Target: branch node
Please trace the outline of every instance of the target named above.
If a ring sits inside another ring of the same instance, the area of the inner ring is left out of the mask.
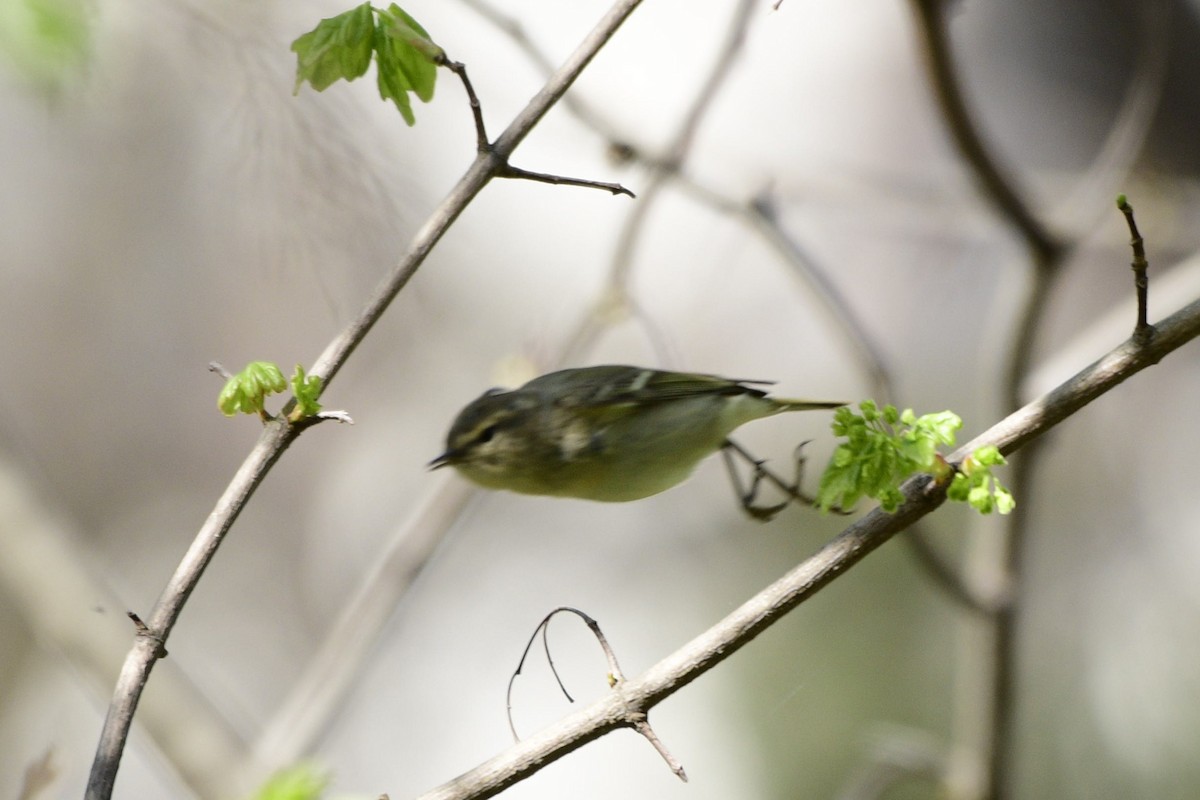
[[[636,711],[629,714],[629,721],[634,730],[645,738],[661,756],[671,770],[675,774],[684,782],[688,782],[688,778],[682,765],[666,747],[650,725],[646,713],[641,711]]]
[[[507,157],[498,153],[488,138],[479,99],[467,74],[465,63],[454,61],[444,56],[439,63],[459,77],[467,94],[476,130],[476,149],[478,154],[491,156],[499,162],[495,172],[496,177],[522,179],[559,185],[566,185],[602,189],[614,195],[623,194],[635,198],[634,192],[619,184],[533,172],[515,167],[508,163]]]
[[[168,656],[168,652],[165,647],[165,641],[163,637],[150,629],[135,611],[129,610],[126,614],[133,622],[137,636],[148,640],[155,644],[154,655],[156,659],[163,659]]]

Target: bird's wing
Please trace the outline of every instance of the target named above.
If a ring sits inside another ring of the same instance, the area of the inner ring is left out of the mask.
[[[665,402],[677,399],[707,395],[734,395],[745,394],[763,396],[766,392],[746,384],[767,384],[767,381],[735,380],[708,374],[663,371],[631,366],[615,365],[566,370],[544,376],[528,383],[527,388],[549,390],[561,403],[579,408],[589,408]]]

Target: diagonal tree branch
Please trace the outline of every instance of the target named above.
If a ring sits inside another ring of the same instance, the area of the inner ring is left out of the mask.
[[[187,601],[233,523],[279,457],[311,422],[289,424],[285,418],[290,406],[278,418],[267,423],[255,447],[235,475],[201,529],[164,590],[124,662],[102,730],[85,795],[88,800],[106,800],[111,796],[121,758],[138,702],[155,662],[166,655],[164,646]],[[329,383],[421,265],[429,253],[478,192],[507,167],[507,158],[562,95],[636,7],[641,0],[617,0],[576,50],[486,152],[479,153],[470,167],[414,238],[407,253],[374,290],[361,312],[325,349],[310,372]]]

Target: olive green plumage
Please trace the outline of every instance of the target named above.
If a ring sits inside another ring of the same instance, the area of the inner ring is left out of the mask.
[[[543,375],[514,390],[490,390],[464,408],[451,426],[445,452],[431,463],[431,467],[451,466],[480,486],[529,494],[573,497],[603,501],[629,501],[659,493],[685,480],[702,459],[722,448],[730,432],[752,420],[789,411],[837,408],[845,403],[775,398],[755,386],[769,382],[731,379],[704,374],[663,371],[630,366],[599,366],[562,370]]]

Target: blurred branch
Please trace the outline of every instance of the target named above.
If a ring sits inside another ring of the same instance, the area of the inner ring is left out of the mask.
[[[924,731],[890,728],[875,734],[870,742],[866,762],[851,778],[837,795],[837,800],[874,800],[885,797],[891,788],[903,782],[920,779],[934,787],[944,784],[944,777],[948,771],[950,759],[947,753]],[[934,796],[941,796],[935,791]]]
[[[1027,205],[1010,176],[1006,175],[984,143],[966,104],[947,38],[946,0],[913,0],[928,78],[943,118],[959,154],[976,179],[981,191],[1003,219],[1023,239],[1033,267],[1024,296],[1015,316],[1008,358],[1001,378],[1005,412],[1019,407],[1021,382],[1030,369],[1035,342],[1066,247],[1042,225]],[[1001,582],[1007,589],[1003,602],[994,609],[990,696],[984,703],[983,713],[972,716],[985,720],[988,729],[982,740],[986,767],[986,796],[994,800],[1005,798],[1011,769],[1014,727],[1016,638],[1024,548],[1028,536],[1030,503],[1022,501],[1009,519],[997,568],[1004,574]],[[1033,485],[1034,451],[1012,464],[1011,487],[1018,497],[1026,498]],[[959,669],[976,670],[983,665],[960,665]],[[981,698],[966,698],[971,703]]]
[[[654,323],[627,290],[628,277],[646,220],[656,204],[662,189],[672,180],[685,181],[682,170],[697,132],[744,45],[746,33],[756,4],[751,0],[740,0],[728,24],[728,33],[694,99],[685,112],[683,121],[662,155],[654,156],[636,145],[605,117],[576,95],[565,98],[563,105],[582,123],[607,141],[611,153],[620,154],[621,160],[637,162],[647,167],[650,175],[640,192],[640,201],[626,220],[614,249],[607,285],[557,353],[547,361],[558,366],[571,362],[590,349],[601,334],[611,326],[631,316],[636,319],[664,365],[671,366],[670,348]],[[552,61],[530,38],[519,20],[502,12],[485,0],[459,0],[511,39],[538,69],[547,72]]]
[[[262,729],[241,769],[261,775],[293,764],[308,753],[341,705],[378,642],[379,634],[449,528],[460,515],[467,502],[477,493],[472,485],[448,475],[402,525],[397,526],[382,553],[375,558],[373,568],[362,578],[352,598],[344,605],[316,652],[308,659],[280,705]]]
[[[547,79],[554,73],[554,63],[533,41],[518,18],[504,13],[484,0],[458,0],[510,39]],[[588,127],[610,142],[615,143],[622,140],[614,125],[589,106],[578,94],[568,94],[562,98],[561,105]]]
[[[475,800],[491,797],[587,743],[621,727],[627,727],[629,711],[646,712],[729,657],[897,533],[938,508],[945,500],[944,491],[926,475],[909,480],[903,488],[907,500],[891,515],[876,509],[846,529],[815,554],[738,608],[726,618],[636,678],[618,684],[610,694],[447,783],[421,796],[418,800]],[[1200,300],[1162,321],[1150,343],[1125,342],[1044,396],[1023,407],[947,457],[955,463],[985,444],[993,444],[1008,455],[1026,446],[1095,399],[1200,335]]]
[[[942,115],[959,153],[974,173],[984,194],[1004,219],[1019,232],[1039,263],[1050,263],[1057,259],[1063,246],[1036,218],[985,146],[967,108],[947,39],[945,13],[946,0],[912,0],[918,19],[918,31],[922,38],[926,69]]]
[[[643,326],[651,340],[655,340],[656,329],[639,311],[628,290],[628,280],[634,257],[647,221],[668,182],[680,174],[701,124],[732,70],[733,65],[743,49],[752,13],[758,5],[752,0],[740,0],[727,26],[728,32],[707,74],[686,111],[682,122],[661,157],[644,161],[649,168],[649,176],[641,190],[641,201],[630,212],[618,236],[612,259],[606,288],[593,310],[566,343],[556,361],[560,363],[569,363],[591,347],[605,327],[604,321],[612,318],[611,309],[615,301],[642,318]],[[659,350],[665,350],[664,346],[659,342]]]
[[[965,608],[985,617],[995,614],[1008,600],[1007,590],[985,591],[981,581],[972,581],[953,565],[946,558],[929,539],[921,528],[916,526],[902,539],[926,572],[927,576],[940,588]]]
[[[129,621],[118,611],[124,604],[94,572],[95,557],[77,531],[51,513],[14,467],[0,460],[0,591],[35,637],[38,648],[60,654],[94,694],[101,697],[111,684],[113,665],[119,663],[127,647]],[[202,795],[228,795],[233,789],[224,775],[213,769],[213,763],[230,763],[245,745],[226,720],[175,664],[167,663],[156,691],[146,699],[141,723],[185,783]],[[180,716],[187,718],[186,736],[179,735]]]
[[[280,419],[267,423],[255,447],[241,466],[194,540],[146,622],[147,634],[137,636],[122,668],[102,730],[87,789],[87,800],[106,800],[111,796],[124,747],[140,696],[184,605],[237,517],[278,458],[308,425],[286,423],[288,407]],[[407,253],[381,282],[355,320],[328,345],[310,372],[322,378],[327,386],[463,210],[491,179],[502,173],[512,152],[563,94],[634,9],[641,0],[618,0],[557,72],[486,151],[478,153],[470,167],[414,238]]]
[[[1054,219],[1067,221],[1067,226],[1080,229],[1094,225],[1093,215],[1107,213],[1107,198],[1111,196],[1114,186],[1123,183],[1142,147],[1154,122],[1165,85],[1170,52],[1172,8],[1171,0],[1146,0],[1135,5],[1138,29],[1129,36],[1136,37],[1138,52],[1133,74],[1106,138],[1084,176],[1077,181],[1069,193],[1054,201]]]

